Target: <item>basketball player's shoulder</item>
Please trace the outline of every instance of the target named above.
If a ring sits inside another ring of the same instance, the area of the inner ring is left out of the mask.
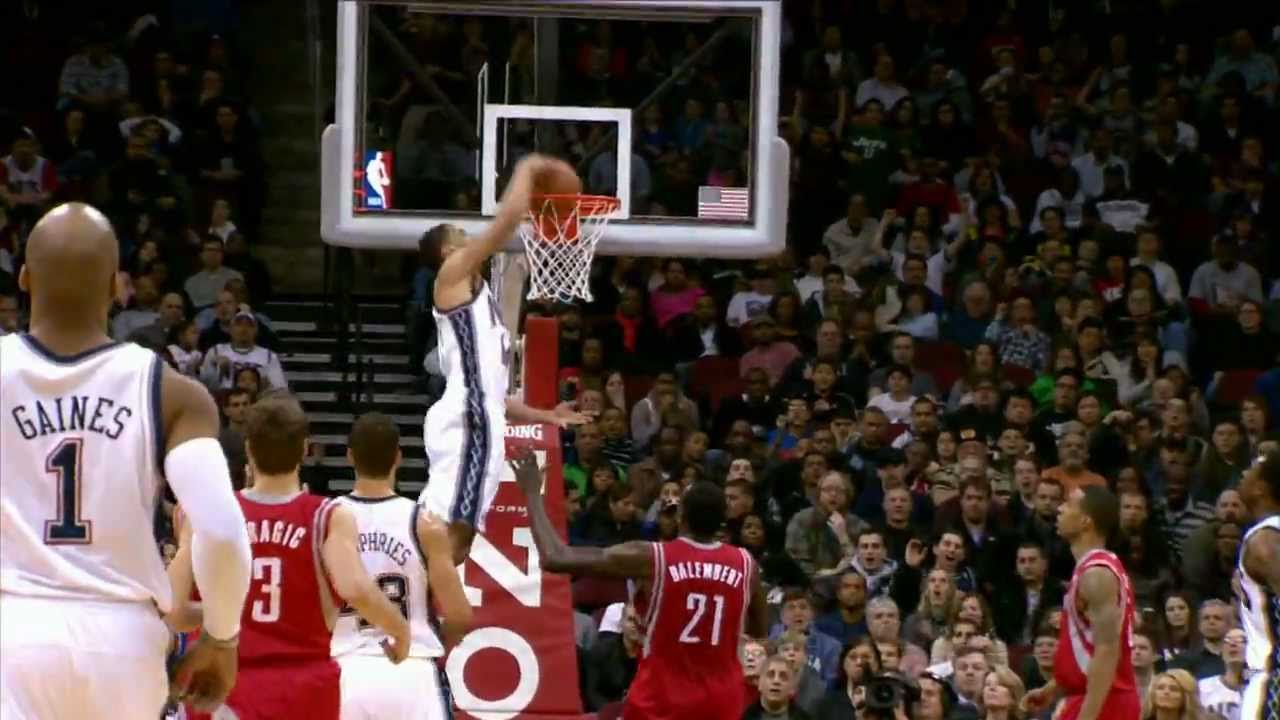
[[[157,358],[158,365],[156,381],[159,387],[160,410],[166,432],[178,432],[182,437],[174,438],[166,434],[171,447],[183,440],[201,436],[217,437],[220,425],[218,408],[212,396],[206,387],[195,380],[179,373]]]

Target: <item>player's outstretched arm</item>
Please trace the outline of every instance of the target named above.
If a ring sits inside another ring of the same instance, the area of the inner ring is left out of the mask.
[[[530,407],[519,398],[515,396],[509,396],[506,401],[506,414],[509,423],[526,423],[531,422],[555,424],[562,428],[584,424],[590,422],[591,417],[574,409],[572,403],[566,402],[558,404],[554,409],[548,410]]]
[[[1100,566],[1086,570],[1081,577],[1079,589],[1087,604],[1087,614],[1092,628],[1094,649],[1086,674],[1086,689],[1078,720],[1097,720],[1113,681],[1120,654],[1120,633],[1123,620],[1121,610],[1120,588],[1116,574]]]
[[[451,647],[460,641],[471,625],[473,617],[472,607],[465,595],[453,556],[452,545],[446,523],[438,517],[422,511],[418,516],[416,531],[420,546],[426,555],[429,585],[437,605],[437,609],[442,617],[441,626],[446,646]]]
[[[1262,528],[1254,533],[1246,544],[1243,555],[1243,566],[1250,576],[1265,583],[1273,595],[1280,595],[1280,532],[1269,528]]]
[[[208,712],[220,705],[234,686],[238,663],[238,639],[242,607],[249,587],[251,556],[244,516],[233,492],[228,465],[216,437],[219,427],[218,412],[208,391],[201,385],[164,366],[161,384],[161,411],[165,433],[165,476],[184,511],[190,534],[186,556],[175,560],[190,565],[190,574],[201,593],[203,636],[173,669],[177,694],[190,702],[199,710]],[[179,601],[184,604],[189,596],[189,585]]]
[[[361,562],[357,545],[357,521],[349,509],[337,506],[330,517],[328,535],[324,540],[321,553],[324,566],[337,594],[363,618],[386,633],[393,641],[385,648],[393,662],[398,663],[407,658],[410,642],[410,629],[406,618],[376,585]]]
[[[562,161],[538,154],[530,154],[519,161],[501,199],[493,221],[481,235],[468,241],[448,257],[441,266],[435,283],[434,298],[437,307],[455,307],[467,301],[472,293],[471,280],[482,264],[509,241],[529,209],[531,198],[538,179],[554,167],[574,175],[573,169]]]
[[[192,592],[195,587],[194,575],[191,562],[191,549],[192,535],[190,523],[186,521],[179,505],[174,514],[174,529],[178,536],[178,549],[170,563],[167,570],[173,596],[173,606],[169,614],[165,615],[165,621],[174,632],[190,632],[202,625],[203,615],[198,603],[191,601]]]
[[[166,432],[166,453],[164,467],[167,480],[181,506],[191,533],[190,552],[193,578],[201,593],[205,633],[215,639],[230,640],[239,634],[241,611],[249,587],[251,555],[243,513],[235,497],[225,456],[216,438],[219,428],[218,411],[211,396],[203,386],[166,367],[162,379],[162,411]]]
[[[547,515],[542,496],[542,473],[532,453],[527,451],[511,461],[517,482],[525,493],[531,526],[542,569],[553,573],[578,574],[623,578],[650,578],[653,571],[653,552],[650,543],[635,541],[603,548],[566,546]]]

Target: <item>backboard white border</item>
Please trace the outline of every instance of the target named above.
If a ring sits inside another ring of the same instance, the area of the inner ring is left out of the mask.
[[[484,106],[483,121],[481,167],[481,213],[486,216],[493,216],[497,212],[498,150],[498,125],[499,121],[520,119],[541,120],[610,122],[617,125],[617,178],[631,178],[631,152],[620,152],[632,147],[632,110],[615,108],[497,104],[488,104]],[[617,196],[620,201],[618,210],[608,215],[613,219],[625,219],[630,217],[631,197],[630,183],[618,181]]]
[[[781,3],[776,0],[585,0],[541,0],[539,8],[587,10],[607,5],[610,9],[676,13],[681,10],[725,13],[752,11],[759,14],[757,37],[759,54],[758,81],[753,132],[758,154],[757,176],[752,193],[752,222],[747,224],[682,223],[675,220],[635,220],[611,223],[597,249],[598,255],[647,255],[746,258],[774,255],[785,246],[790,166],[790,148],[778,135],[782,22]],[[443,212],[436,214],[354,213],[352,168],[356,150],[355,123],[342,120],[357,117],[362,45],[360,38],[362,3],[338,2],[336,123],[326,128],[321,139],[321,237],[327,244],[363,249],[416,250],[421,233],[438,223],[450,222],[469,234],[481,233],[491,222],[485,217]],[[523,251],[517,236],[508,243],[507,251]],[[510,11],[518,13],[521,3],[514,2]]]

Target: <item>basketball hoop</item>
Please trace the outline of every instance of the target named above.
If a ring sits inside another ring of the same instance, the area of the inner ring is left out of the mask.
[[[529,213],[529,222],[521,225],[519,230],[529,263],[531,284],[528,299],[549,299],[570,303],[577,299],[592,301],[589,285],[589,273],[597,244],[608,224],[610,214],[619,209],[620,201],[617,197],[573,194],[540,194],[533,196]]]

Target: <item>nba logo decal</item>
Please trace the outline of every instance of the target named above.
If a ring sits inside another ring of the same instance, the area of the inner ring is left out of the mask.
[[[392,153],[374,150],[365,152],[363,162],[354,169],[355,189],[355,207],[360,210],[387,210],[392,208]]]

